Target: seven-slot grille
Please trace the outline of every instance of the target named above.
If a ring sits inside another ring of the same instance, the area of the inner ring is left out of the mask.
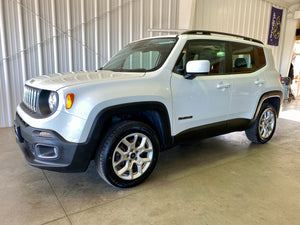
[[[37,89],[27,86],[24,87],[24,92],[23,101],[26,106],[31,110],[35,112],[37,112],[37,102],[40,91]]]

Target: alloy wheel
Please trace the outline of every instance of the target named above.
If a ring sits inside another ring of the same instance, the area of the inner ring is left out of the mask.
[[[118,144],[114,150],[112,160],[112,164],[114,171],[119,178],[126,180],[131,180],[135,179],[139,177],[145,173],[149,167],[152,161],[153,157],[153,147],[150,139],[145,134],[141,133],[132,133],[123,138]]]
[[[259,131],[259,135],[262,140],[266,140],[267,139],[271,136],[275,126],[275,115],[271,108],[267,108],[261,115],[259,122],[259,128],[258,126]]]

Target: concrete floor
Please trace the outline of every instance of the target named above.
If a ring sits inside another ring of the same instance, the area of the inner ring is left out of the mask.
[[[300,224],[300,98],[290,103],[285,103],[281,117],[278,121],[277,130],[273,138],[267,145],[252,145],[246,138],[243,132],[239,132],[198,141],[178,146],[168,151],[162,152],[156,168],[147,181],[138,187],[124,190],[111,187],[99,178],[93,162],[86,173],[68,174],[58,173],[40,170],[27,165],[21,152],[15,142],[15,137],[12,128],[0,128],[0,224],[47,224],[51,225],[78,224],[146,224],[170,224],[174,225],[187,224],[273,224]]]

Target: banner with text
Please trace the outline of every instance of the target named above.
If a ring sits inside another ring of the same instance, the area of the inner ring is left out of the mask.
[[[282,9],[278,9],[274,7],[272,7],[271,14],[269,31],[268,42],[269,45],[278,46],[279,42],[280,33],[281,23],[283,11]]]

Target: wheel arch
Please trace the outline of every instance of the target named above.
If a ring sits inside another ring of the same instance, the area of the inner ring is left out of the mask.
[[[160,143],[161,149],[165,149],[172,145],[173,142],[171,134],[171,129],[170,120],[169,114],[165,105],[159,102],[140,102],[138,103],[131,103],[118,105],[109,107],[104,109],[98,113],[94,122],[89,136],[97,143],[95,146],[99,146],[101,139],[110,126],[121,121],[126,120],[133,120],[143,122],[147,124],[152,127],[157,134]],[[94,155],[97,148],[92,151],[94,151]]]
[[[281,108],[283,96],[283,93],[280,91],[273,91],[265,93],[261,96],[261,97],[258,103],[254,116],[251,121],[251,125],[254,123],[260,111],[261,107],[264,104],[262,103],[267,103],[271,105],[275,108],[276,112],[276,116],[278,117]]]

